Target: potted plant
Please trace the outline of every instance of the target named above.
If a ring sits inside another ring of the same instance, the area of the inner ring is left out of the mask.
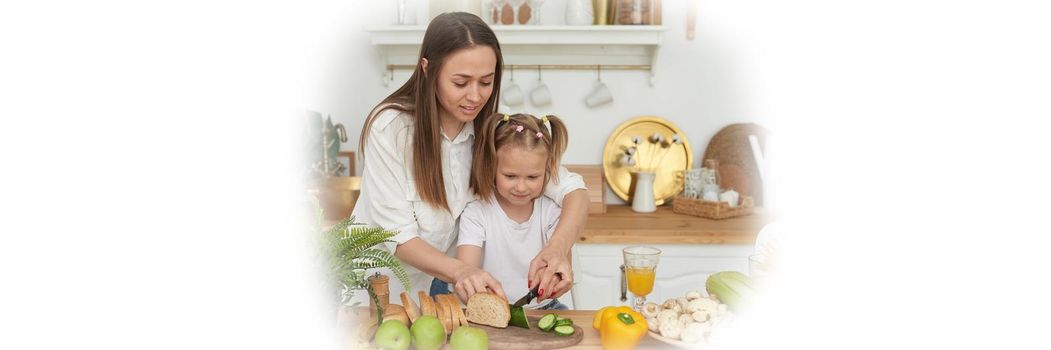
[[[350,302],[356,293],[366,290],[376,307],[376,314],[382,323],[383,308],[366,276],[366,270],[378,268],[389,268],[400,282],[406,291],[410,291],[409,278],[399,260],[386,250],[374,246],[387,242],[398,232],[354,222],[353,216],[344,219],[329,228],[324,228],[324,211],[315,197],[315,208],[317,228],[316,232],[320,232],[322,258],[328,281],[332,286],[340,305],[345,305]],[[356,302],[348,306],[358,306]]]

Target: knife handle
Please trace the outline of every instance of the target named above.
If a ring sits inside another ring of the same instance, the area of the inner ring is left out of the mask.
[[[626,270],[624,265],[620,265],[621,287],[621,293],[620,300],[621,302],[625,302],[627,301],[627,297],[626,295],[627,291]]]

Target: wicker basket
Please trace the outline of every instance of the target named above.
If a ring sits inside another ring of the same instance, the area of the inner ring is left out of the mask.
[[[741,196],[740,203],[736,208],[731,208],[727,202],[714,202],[691,198],[679,195],[673,201],[673,212],[713,219],[723,219],[752,214],[754,203],[752,197],[746,196]]]

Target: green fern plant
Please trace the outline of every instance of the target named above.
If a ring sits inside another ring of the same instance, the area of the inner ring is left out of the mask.
[[[409,277],[399,260],[386,250],[373,247],[386,242],[394,242],[390,239],[398,232],[354,222],[354,216],[344,219],[329,228],[324,229],[324,212],[319,202],[315,200],[317,227],[320,234],[322,251],[330,279],[335,286],[340,304],[345,304],[353,298],[355,290],[366,289],[375,304],[381,323],[383,312],[374,290],[366,277],[366,270],[378,268],[389,268],[402,285],[406,291],[410,291]]]

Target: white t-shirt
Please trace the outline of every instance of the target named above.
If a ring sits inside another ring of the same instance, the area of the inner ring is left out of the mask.
[[[472,124],[465,125],[457,136],[451,140],[442,133],[441,141],[442,165],[440,170],[443,174],[448,206],[451,212],[435,208],[424,202],[416,190],[413,172],[413,154],[412,143],[415,124],[413,115],[392,109],[386,109],[377,116],[370,130],[364,153],[360,194],[352,214],[358,222],[400,232],[385,247],[393,253],[397,246],[413,238],[419,237],[438,250],[454,257],[457,234],[457,219],[468,202],[476,199],[469,187],[474,131]],[[581,176],[559,167],[559,183],[547,183],[544,196],[560,203],[566,194],[585,187]],[[402,263],[409,276],[414,298],[417,291],[429,291],[432,277],[407,264]],[[390,295],[397,296],[403,289],[390,270],[385,268],[376,270],[391,277]]]
[[[493,275],[501,284],[506,295],[512,303],[528,293],[527,278],[529,263],[545,245],[553,232],[561,214],[561,207],[549,198],[541,196],[533,202],[533,213],[525,223],[518,223],[509,218],[494,198],[488,203],[478,200],[468,204],[461,215],[459,226],[459,236],[457,245],[473,245],[483,248],[482,269]],[[552,301],[548,298],[539,305],[535,299],[523,307],[531,309],[540,307]]]

